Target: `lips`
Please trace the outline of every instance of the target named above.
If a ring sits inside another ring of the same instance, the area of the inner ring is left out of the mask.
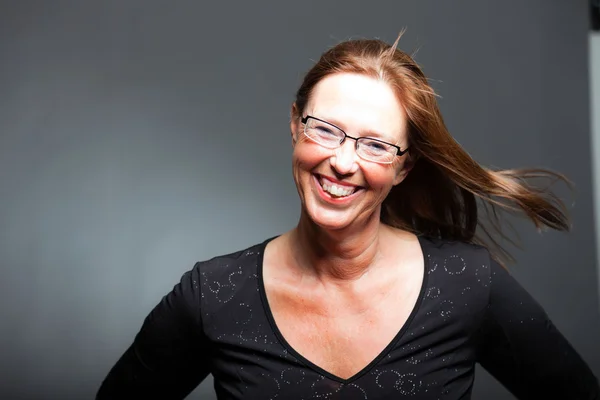
[[[344,200],[350,198],[352,198],[355,193],[358,192],[361,187],[357,185],[342,183],[341,182],[328,177],[323,176],[318,174],[314,174],[315,179],[321,190],[326,197],[335,200]]]
[[[315,174],[315,175],[321,184],[326,183],[330,185],[335,185],[343,189],[350,189],[355,190],[361,188],[359,185],[357,185],[347,182],[343,182],[330,177],[325,176],[320,174]]]

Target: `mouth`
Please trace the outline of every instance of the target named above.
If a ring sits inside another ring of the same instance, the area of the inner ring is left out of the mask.
[[[361,189],[361,186],[347,185],[343,185],[332,181],[318,174],[315,174],[315,178],[323,191],[330,196],[335,199],[341,199],[349,197]]]

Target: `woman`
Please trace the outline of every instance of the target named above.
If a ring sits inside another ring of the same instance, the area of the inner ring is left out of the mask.
[[[493,216],[496,207],[520,208],[537,226],[565,230],[569,225],[560,202],[550,194],[526,185],[523,178],[553,174],[540,171],[490,171],[479,166],[454,141],[444,125],[433,92],[421,70],[407,54],[378,40],[345,41],[326,52],[305,77],[291,110],[291,139],[293,150],[293,174],[302,205],[299,223],[293,230],[241,251],[197,263],[149,314],[131,346],[112,369],[98,392],[98,398],[183,398],[212,372],[218,399],[393,399],[405,396],[415,399],[470,399],[476,362],[482,365],[520,399],[600,399],[597,379],[539,306],[497,261],[505,255],[499,247],[486,247],[475,235],[476,227],[489,231],[478,219],[478,202]]]

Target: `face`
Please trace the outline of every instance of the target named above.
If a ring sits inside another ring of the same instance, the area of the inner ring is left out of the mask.
[[[356,223],[363,223],[371,218],[378,218],[381,204],[393,186],[399,184],[409,171],[405,166],[407,154],[399,157],[391,164],[379,164],[361,159],[356,153],[354,140],[346,139],[340,148],[334,149],[325,148],[307,138],[300,118],[309,115],[334,124],[353,137],[373,137],[396,145],[403,149],[408,147],[408,139],[406,131],[407,120],[401,104],[388,84],[364,75],[341,73],[328,76],[318,83],[302,115],[293,106],[291,126],[293,150],[293,173],[304,212],[315,224],[327,229],[342,229]]]

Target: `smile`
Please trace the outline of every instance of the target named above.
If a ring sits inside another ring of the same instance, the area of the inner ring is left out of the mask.
[[[329,194],[335,198],[341,198],[349,196],[356,192],[360,188],[357,186],[352,186],[335,183],[324,177],[320,175],[316,175],[317,179],[323,191]]]

